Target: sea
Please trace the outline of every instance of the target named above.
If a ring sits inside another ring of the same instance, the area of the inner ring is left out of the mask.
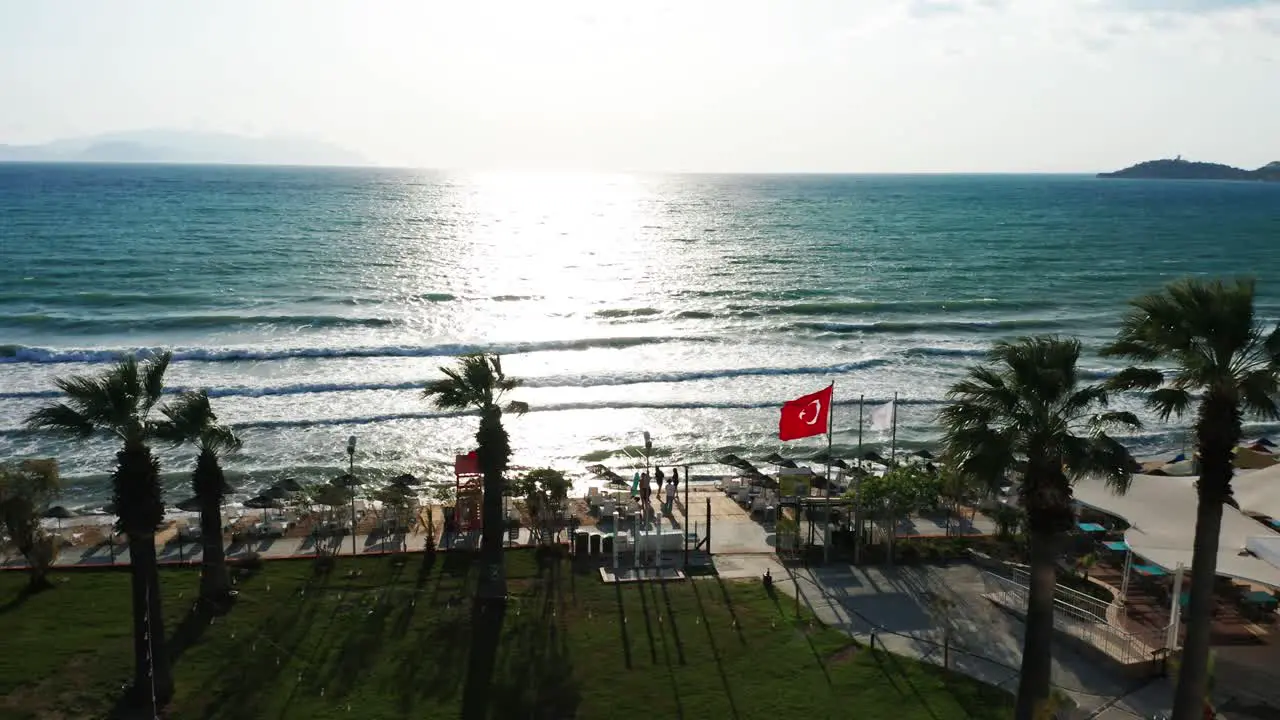
[[[239,431],[245,448],[225,461],[243,495],[284,476],[319,482],[347,469],[347,437],[356,436],[355,470],[377,478],[408,472],[446,483],[456,454],[474,448],[475,416],[437,411],[420,391],[462,352],[498,352],[531,412],[507,419],[517,467],[556,467],[580,479],[597,462],[629,475],[648,431],[655,464],[712,462],[719,455],[808,457],[825,446],[826,438],[778,442],[779,404],[834,383],[833,450],[849,458],[865,450],[912,452],[937,442],[936,417],[948,390],[997,340],[1032,334],[1067,334],[1083,341],[1086,377],[1101,380],[1118,367],[1094,352],[1113,335],[1128,300],[1180,277],[1253,275],[1259,279],[1258,314],[1273,321],[1280,310],[1280,184],[1099,179],[1067,175],[638,175],[432,172],[419,170],[188,166],[0,164],[0,458],[57,457],[71,505],[92,506],[106,501],[115,445],[109,437],[81,441],[24,429],[25,417],[58,397],[55,378],[104,372],[121,354],[173,349],[168,390],[208,388],[219,418]],[[1186,423],[1161,423],[1127,395],[1115,404],[1139,411],[1149,424],[1126,440],[1139,455],[1173,451],[1187,444]],[[171,499],[182,493],[194,460],[190,449],[158,447]],[[897,430],[871,426],[865,418],[897,395]],[[1251,436],[1280,432],[1276,423],[1249,422]]]

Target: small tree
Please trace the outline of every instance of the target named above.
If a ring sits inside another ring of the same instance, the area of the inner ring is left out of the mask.
[[[895,467],[880,475],[869,475],[860,483],[861,505],[873,520],[887,526],[887,551],[892,558],[893,540],[898,520],[936,503],[940,488],[939,476],[918,465],[913,464]]]
[[[434,516],[436,507],[446,505],[454,496],[454,488],[447,485],[439,485],[432,488],[428,493],[426,511],[426,516],[423,523],[426,536],[425,550],[429,553],[433,553],[436,549],[436,537],[437,529]]]
[[[319,484],[314,489],[313,501],[317,504],[330,508],[331,519],[335,514],[335,508],[346,507],[351,503],[353,491],[330,483]],[[325,549],[320,542],[320,538],[317,534],[316,545],[316,552],[317,556],[323,555]],[[340,542],[333,544],[329,554],[336,556],[341,546]]]
[[[1095,553],[1088,553],[1079,558],[1076,562],[1077,567],[1081,573],[1084,580],[1088,581],[1090,571],[1096,566],[1098,558]]]
[[[530,471],[515,482],[516,491],[523,496],[533,525],[538,530],[542,543],[547,543],[557,529],[568,506],[568,494],[572,483],[559,471],[549,468],[541,468]]]
[[[41,514],[48,508],[49,502],[61,493],[56,459],[26,460],[19,463],[0,466],[0,520],[6,533],[26,560],[30,572],[28,590],[34,592],[51,587],[46,577],[57,553],[57,539],[43,530],[40,525]]]

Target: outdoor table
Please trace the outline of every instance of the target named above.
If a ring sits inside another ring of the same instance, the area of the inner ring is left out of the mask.
[[[1126,541],[1121,540],[1119,541],[1107,541],[1103,543],[1106,548],[1113,551],[1122,552],[1129,550],[1129,547]]]
[[[1106,532],[1106,528],[1097,523],[1090,523],[1083,522],[1077,523],[1077,527],[1081,530],[1088,533],[1097,533]]]
[[[1244,603],[1266,609],[1274,609],[1280,602],[1270,593],[1265,591],[1257,590],[1245,594],[1240,600]]]
[[[1137,573],[1137,574],[1150,577],[1163,576],[1168,574],[1163,569],[1158,566],[1152,565],[1133,565],[1132,570]]]

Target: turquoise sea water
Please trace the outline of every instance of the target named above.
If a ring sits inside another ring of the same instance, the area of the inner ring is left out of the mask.
[[[223,419],[240,427],[246,450],[230,462],[255,485],[283,473],[322,477],[344,464],[346,436],[359,435],[358,464],[370,470],[445,475],[452,455],[469,447],[475,419],[437,414],[417,392],[455,354],[472,349],[500,350],[508,372],[528,381],[520,395],[535,411],[509,423],[518,463],[575,470],[638,443],[647,429],[663,457],[697,461],[724,452],[801,454],[820,448],[819,439],[780,446],[775,437],[779,403],[836,382],[836,450],[852,454],[858,443],[858,398],[870,406],[901,395],[899,446],[916,447],[934,438],[933,418],[948,385],[996,339],[1031,333],[1071,333],[1094,349],[1112,333],[1127,298],[1187,274],[1259,276],[1264,316],[1280,314],[1280,185],[1103,180],[1068,176],[736,176],[452,175],[419,171],[203,167],[0,165],[0,457],[55,455],[82,499],[102,498],[112,454],[106,441],[80,445],[21,429],[22,418],[53,395],[54,376],[97,371],[124,350],[175,348],[171,386],[210,388]],[[1174,448],[1184,442],[1181,428],[1154,422],[1130,440],[1140,453]],[[189,467],[189,453],[165,450],[163,459],[176,484]],[[1083,363],[1098,378],[1115,368],[1092,355]],[[863,429],[867,445],[887,444],[885,434]]]

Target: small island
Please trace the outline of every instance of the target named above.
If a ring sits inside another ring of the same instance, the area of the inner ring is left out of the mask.
[[[1190,180],[1220,180],[1280,182],[1280,161],[1272,162],[1255,170],[1248,170],[1217,163],[1197,162],[1185,160],[1179,155],[1177,158],[1147,161],[1118,171],[1098,174],[1099,178]]]

